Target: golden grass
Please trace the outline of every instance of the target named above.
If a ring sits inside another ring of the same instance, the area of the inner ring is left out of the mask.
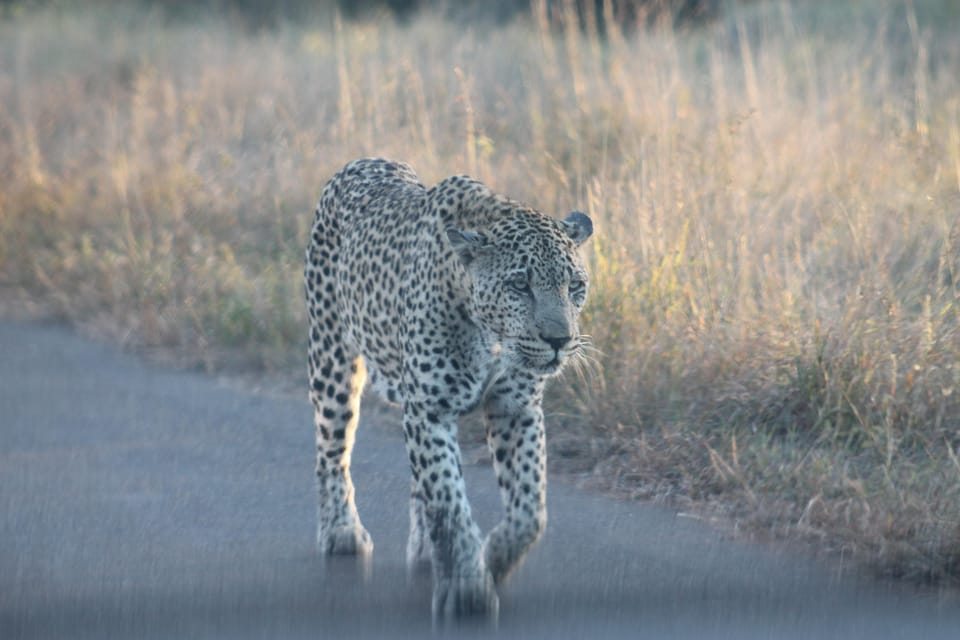
[[[730,516],[774,535],[801,536],[856,557],[887,573],[947,582],[960,580],[960,282],[960,42],[950,35],[958,17],[947,1],[877,2],[836,9],[831,3],[763,3],[738,10],[704,31],[593,35],[547,22],[542,11],[529,23],[473,31],[424,15],[406,26],[375,22],[283,27],[252,36],[211,19],[193,27],[129,8],[91,14],[32,11],[0,23],[0,285],[43,310],[141,347],[160,347],[207,369],[242,366],[287,371],[301,368],[305,331],[300,289],[301,258],[314,201],[324,180],[352,157],[382,155],[407,160],[427,183],[463,171],[557,216],[579,207],[593,215],[598,233],[589,254],[594,282],[583,325],[592,335],[599,367],[554,386],[554,458],[590,470],[606,485],[637,496],[724,504]]]

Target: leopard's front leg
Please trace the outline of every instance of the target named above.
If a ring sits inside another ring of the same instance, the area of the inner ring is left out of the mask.
[[[427,521],[425,500],[419,492],[418,482],[411,480],[411,494],[409,504],[409,512],[410,524],[407,548],[407,560],[408,576],[412,577],[422,569],[429,570],[432,562],[432,549],[429,538],[429,529]]]
[[[404,433],[411,464],[417,499],[421,500],[432,554],[433,582],[432,608],[434,617],[447,619],[484,614],[494,617],[498,610],[498,600],[492,576],[484,561],[480,532],[472,517],[462,474],[455,416],[439,413],[435,408],[420,404],[406,403],[404,410]]]
[[[524,379],[518,376],[509,382],[496,383],[485,405],[488,441],[505,511],[505,517],[488,535],[484,543],[484,555],[486,563],[497,583],[502,582],[517,566],[545,529],[547,517],[546,504],[546,450],[542,407],[542,383],[535,379]]]

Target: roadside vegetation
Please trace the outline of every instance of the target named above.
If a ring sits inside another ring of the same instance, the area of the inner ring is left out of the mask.
[[[621,32],[608,24],[603,38],[584,21],[535,1],[531,19],[472,27],[424,14],[398,24],[382,15],[243,29],[212,14],[178,21],[157,10],[117,5],[108,10],[0,7],[0,295],[7,310],[62,319],[137,349],[162,352],[185,366],[286,376],[304,369],[305,323],[300,280],[302,257],[318,189],[347,159],[381,154],[410,162],[427,184],[461,171],[557,216],[579,207],[594,217],[597,233],[589,253],[593,290],[582,324],[596,347],[587,366],[554,384],[551,402],[552,463],[626,496],[678,504],[766,538],[801,540],[882,574],[944,585],[960,585],[960,77],[960,11],[948,0],[864,2],[761,2],[733,5],[710,25]]]

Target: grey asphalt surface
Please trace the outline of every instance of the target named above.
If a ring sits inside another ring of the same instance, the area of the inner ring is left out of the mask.
[[[365,570],[350,558],[323,563],[314,552],[313,428],[306,397],[257,394],[200,375],[151,367],[110,347],[88,342],[61,328],[0,322],[0,638],[283,638],[473,636],[544,638],[960,638],[960,605],[956,600],[846,577],[809,559],[729,540],[701,523],[659,508],[584,493],[556,479],[550,484],[548,533],[511,582],[502,588],[499,628],[431,630],[429,576],[408,581],[404,566],[408,478],[400,431],[362,423],[353,462],[358,506],[376,546],[373,563]],[[478,521],[485,530],[497,520],[499,508],[491,469],[469,464],[467,480]]]

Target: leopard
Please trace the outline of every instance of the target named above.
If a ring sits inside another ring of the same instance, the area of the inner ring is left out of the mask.
[[[498,613],[497,589],[541,537],[546,525],[546,444],[542,403],[546,382],[583,356],[590,340],[579,331],[579,318],[587,297],[589,278],[580,249],[593,234],[592,218],[578,210],[559,220],[499,194],[469,175],[452,175],[427,189],[409,165],[380,157],[351,160],[324,185],[316,208],[306,255],[304,281],[309,327],[309,398],[316,428],[317,542],[319,554],[370,557],[374,545],[358,514],[350,470],[362,392],[367,385],[385,400],[402,408],[402,430],[411,473],[407,566],[432,569],[432,615],[447,620]],[[487,445],[503,505],[502,520],[483,537],[472,515],[465,487],[457,420],[473,411],[482,411]]]

